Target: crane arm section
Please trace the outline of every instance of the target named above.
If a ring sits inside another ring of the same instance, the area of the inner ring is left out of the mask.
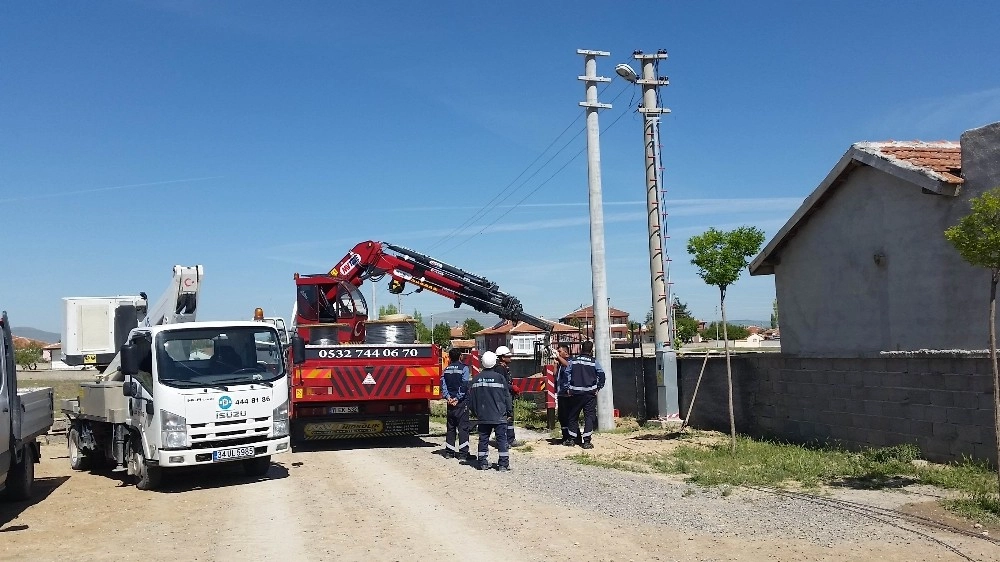
[[[164,324],[171,324],[195,321],[197,303],[203,271],[203,265],[189,266],[174,265],[171,282],[166,290],[151,309],[149,309],[140,325],[148,327]]]
[[[465,304],[480,312],[495,314],[505,320],[522,321],[550,333],[554,324],[524,312],[521,303],[516,297],[500,291],[496,283],[407,248],[377,241],[366,241],[358,244],[330,270],[329,275],[339,277],[357,285],[368,279],[376,281],[388,274],[390,278],[389,292],[393,294],[400,294],[408,283],[415,285],[417,291],[427,290],[452,300],[455,308]]]

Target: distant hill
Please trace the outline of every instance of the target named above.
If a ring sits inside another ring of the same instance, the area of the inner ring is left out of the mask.
[[[478,312],[470,308],[463,307],[455,310],[437,313],[433,317],[434,324],[446,323],[450,326],[461,325],[468,318],[474,318],[485,327],[489,327],[501,321],[496,315]],[[429,325],[431,322],[431,317],[427,314],[423,314],[424,323]]]
[[[48,332],[30,327],[13,327],[12,325],[11,330],[12,334],[16,336],[38,341],[49,343],[54,343],[59,342],[61,338],[60,334]]]

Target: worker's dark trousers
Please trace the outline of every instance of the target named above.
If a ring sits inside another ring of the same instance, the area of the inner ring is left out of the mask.
[[[509,448],[507,438],[506,423],[496,424],[485,424],[481,422],[478,425],[479,440],[478,447],[478,456],[479,466],[481,469],[488,468],[489,464],[488,457],[489,441],[491,434],[495,433],[496,437],[497,448],[499,452],[499,460],[498,465],[502,467],[509,467]]]
[[[469,438],[470,426],[468,406],[464,401],[455,406],[447,406],[447,426],[445,448],[450,452],[454,453],[461,459],[469,457]],[[456,432],[458,443],[456,444]]]
[[[570,401],[568,396],[562,395],[557,395],[557,414],[562,433],[562,439],[565,441],[570,439],[569,428],[569,419]]]
[[[513,418],[513,411],[509,411],[507,415],[509,419],[506,425],[506,429],[507,439],[508,446],[512,446],[515,441],[515,430]],[[514,395],[512,392],[512,404],[514,399]]]
[[[589,443],[597,421],[597,401],[596,394],[591,394],[577,394],[566,397],[570,404],[568,415],[568,430],[570,437],[582,443]],[[582,433],[579,432],[579,416],[583,411],[584,419],[584,428]]]

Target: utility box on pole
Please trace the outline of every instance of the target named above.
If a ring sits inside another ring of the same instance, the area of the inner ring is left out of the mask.
[[[611,347],[605,259],[604,227],[600,159],[600,133],[598,115],[599,109],[608,109],[613,106],[597,102],[597,83],[610,82],[610,78],[597,76],[595,59],[599,56],[609,56],[610,52],[585,50],[578,50],[577,53],[585,57],[585,75],[577,77],[586,84],[586,101],[580,103],[586,113],[590,226],[594,326],[594,344],[595,358],[606,373],[606,384],[597,396],[598,430],[610,430],[615,428],[611,364]]]

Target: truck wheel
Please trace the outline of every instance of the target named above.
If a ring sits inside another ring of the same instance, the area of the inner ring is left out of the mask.
[[[21,501],[28,500],[31,496],[33,486],[34,474],[34,447],[30,444],[26,444],[23,453],[22,459],[19,463],[15,463],[10,469],[7,476],[6,489],[7,498],[16,501]]]
[[[271,456],[262,456],[242,461],[244,472],[249,476],[258,477],[265,476],[270,469]]]
[[[157,466],[148,466],[140,443],[132,446],[132,452],[130,456],[130,471],[136,478],[136,488],[142,490],[152,490],[159,486],[161,479],[161,468]]]
[[[80,442],[80,434],[78,428],[72,427],[69,432],[67,438],[68,448],[68,452],[71,468],[78,471],[87,469],[89,464],[89,458],[83,451]]]

